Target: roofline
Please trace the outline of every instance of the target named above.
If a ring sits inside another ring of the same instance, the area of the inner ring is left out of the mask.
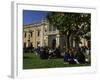
[[[23,26],[24,28],[35,27],[46,24],[47,23],[43,23],[39,22],[41,23],[35,23],[24,25]]]

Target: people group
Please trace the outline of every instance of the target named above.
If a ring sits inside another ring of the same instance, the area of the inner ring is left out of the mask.
[[[72,48],[66,49],[66,51],[64,53],[64,64],[84,64],[88,62],[85,60],[87,60],[86,55],[87,55],[86,51],[89,50],[84,47],[79,47],[77,48]],[[89,54],[88,52],[88,56],[91,56]],[[89,60],[88,59],[88,61],[89,61]]]
[[[86,53],[87,51],[89,56],[89,53],[88,49],[84,47],[72,48],[63,49],[63,51],[61,51],[61,49],[59,47],[54,49],[53,48],[43,47],[39,47],[35,49],[34,50],[36,54],[36,56],[38,56],[42,59],[48,59],[49,60],[55,58],[63,58],[64,64],[82,64],[86,63],[86,57],[87,53]]]
[[[41,59],[49,59],[47,60],[54,58],[60,58],[61,57],[61,53],[59,48],[51,49],[53,48],[43,47],[39,47],[35,50],[36,56],[38,52],[38,56],[39,55]]]

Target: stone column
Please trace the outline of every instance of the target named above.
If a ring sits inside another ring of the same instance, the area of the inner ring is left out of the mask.
[[[58,33],[56,36],[56,47],[59,47],[60,43],[59,39],[60,37],[60,35]]]
[[[29,35],[28,37],[29,33],[27,30],[26,36],[26,40],[27,44],[26,42],[27,48],[28,46]]]
[[[43,45],[43,41],[44,36],[43,32],[44,34],[43,28],[44,26],[42,24],[40,32],[40,45],[42,48]]]
[[[45,46],[48,46],[48,36],[45,36],[46,40],[45,38]]]

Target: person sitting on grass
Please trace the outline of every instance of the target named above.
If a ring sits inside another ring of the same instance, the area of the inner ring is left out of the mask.
[[[77,51],[76,58],[78,60],[79,64],[84,64],[85,62],[85,57],[82,51],[80,50],[82,49],[78,49]],[[79,46],[79,48],[80,48],[80,47]]]
[[[48,52],[48,60],[54,58],[55,54],[53,49],[51,47]]]
[[[69,48],[69,54],[70,54],[69,58],[68,62],[69,60],[69,64],[76,64],[75,60],[74,62],[75,57],[74,56],[74,52],[72,51],[75,51],[71,48],[70,50]]]
[[[70,55],[68,49],[67,49],[64,54],[64,64],[69,64]]]

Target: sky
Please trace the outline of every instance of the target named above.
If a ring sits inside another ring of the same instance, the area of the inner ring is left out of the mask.
[[[23,10],[23,24],[25,25],[30,24],[35,22],[39,22],[44,18],[45,18],[48,12],[44,11],[40,11],[28,10]]]

